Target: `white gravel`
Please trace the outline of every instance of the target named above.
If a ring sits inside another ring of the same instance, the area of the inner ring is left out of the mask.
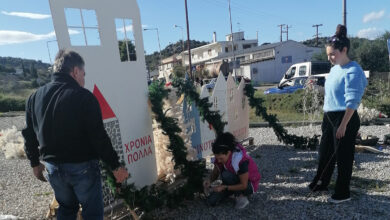
[[[186,201],[183,205],[175,209],[162,209],[152,212],[149,216],[159,219],[390,219],[390,147],[384,148],[382,154],[357,153],[355,157],[356,161],[354,167],[352,184],[352,201],[337,205],[330,204],[326,202],[332,191],[328,193],[316,194],[309,198],[307,186],[315,174],[317,155],[317,151],[301,151],[284,146],[278,141],[271,128],[252,128],[249,135],[255,138],[255,146],[248,147],[249,152],[259,166],[262,177],[258,193],[251,196],[249,206],[243,210],[234,210],[234,200],[231,199],[214,208],[206,206],[203,200]],[[4,155],[0,154],[0,215],[13,215],[23,217],[27,219],[42,219],[53,196],[50,185],[39,181],[34,178],[31,169],[27,160],[23,159],[5,160]],[[366,134],[376,135],[381,138],[385,134],[390,133],[390,128],[385,126],[362,126],[361,131]],[[15,123],[19,129],[23,126],[24,116],[10,118],[0,117],[0,129],[10,128]],[[320,126],[289,128],[289,132],[301,135],[307,135],[320,134]]]

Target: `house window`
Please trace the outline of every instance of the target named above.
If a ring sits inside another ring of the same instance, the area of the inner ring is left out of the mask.
[[[208,51],[208,55],[211,56],[212,52],[210,48]]]
[[[137,60],[136,53],[136,47],[133,28],[134,28],[133,24],[132,19],[124,18],[116,18],[115,21],[116,31],[117,35],[118,45],[121,63],[122,62],[136,61]]]
[[[229,48],[227,47],[225,47],[225,51],[226,53],[229,52]]]
[[[218,102],[217,97],[214,97],[213,105],[214,109],[217,109],[218,107]]]
[[[234,45],[234,51],[236,51],[238,47],[237,45]]]
[[[96,13],[94,10],[75,8],[64,8],[65,15],[71,46],[97,46],[101,45],[100,41],[100,37]]]
[[[249,44],[244,44],[243,47],[243,49],[246,49],[251,48],[251,45]]]
[[[239,56],[241,57],[238,57],[235,59],[241,61],[239,62],[245,61],[245,56]]]

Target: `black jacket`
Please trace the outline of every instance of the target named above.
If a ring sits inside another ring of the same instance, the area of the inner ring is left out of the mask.
[[[22,130],[22,134],[25,139],[25,150],[32,167],[39,165],[39,159],[50,162],[61,163],[77,163],[95,159],[100,159],[109,164],[112,169],[119,167],[118,157],[104,128],[99,103],[93,94],[89,91],[81,87],[70,75],[61,73],[55,73],[51,82],[40,88],[28,98],[26,105],[26,128]]]

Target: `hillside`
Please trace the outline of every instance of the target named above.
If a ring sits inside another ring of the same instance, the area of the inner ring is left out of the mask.
[[[0,112],[12,110],[23,110],[26,97],[27,97],[39,86],[44,84],[50,80],[50,73],[48,69],[51,65],[44,62],[27,59],[8,57],[0,57]]]
[[[162,59],[166,58],[173,55],[174,54],[181,53],[183,50],[183,46],[182,41],[178,41],[177,43],[171,44],[164,48],[161,52]],[[146,65],[148,70],[151,71],[156,70],[159,63],[159,52],[157,51],[153,53],[148,55],[145,55]],[[190,42],[190,49],[202,46],[207,44],[210,42],[192,40]],[[184,44],[185,49],[187,49],[187,41],[185,41]]]
[[[362,38],[354,37],[350,37],[350,50],[348,51],[348,55],[351,60],[355,60],[361,65],[364,70],[369,70],[372,72],[390,72],[389,56],[389,52],[387,48],[387,39],[390,39],[390,32],[386,31],[385,33],[373,40]],[[314,60],[325,61],[328,59],[326,54],[325,47],[328,37],[321,37],[317,46],[325,49],[320,54],[316,54],[313,58]],[[316,44],[315,38],[301,42],[308,46],[315,46]]]

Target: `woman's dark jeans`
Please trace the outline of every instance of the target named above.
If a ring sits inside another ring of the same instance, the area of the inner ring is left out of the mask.
[[[220,192],[211,192],[209,196],[207,197],[207,201],[208,205],[213,206],[217,205],[218,203],[229,196],[235,194],[233,195],[238,196],[242,194],[246,196],[252,194],[253,194],[253,189],[252,184],[251,184],[248,179],[248,186],[245,190],[241,191],[227,191],[227,190]],[[225,170],[221,173],[221,178],[224,186],[225,185],[235,185],[240,183],[240,181],[239,176],[235,174]]]
[[[335,135],[345,113],[345,111],[341,111],[339,112],[330,112],[324,113],[324,116],[322,124],[322,134],[319,152],[319,163],[316,175],[312,182],[312,183],[316,184],[321,181],[320,187],[327,187],[329,184],[337,161],[337,170],[338,172],[335,189],[335,196],[342,198],[346,198],[350,197],[350,183],[354,158],[355,144],[357,133],[360,127],[360,120],[356,110],[348,123],[345,133],[345,136],[339,140],[336,139]],[[333,157],[335,149],[337,151]]]

